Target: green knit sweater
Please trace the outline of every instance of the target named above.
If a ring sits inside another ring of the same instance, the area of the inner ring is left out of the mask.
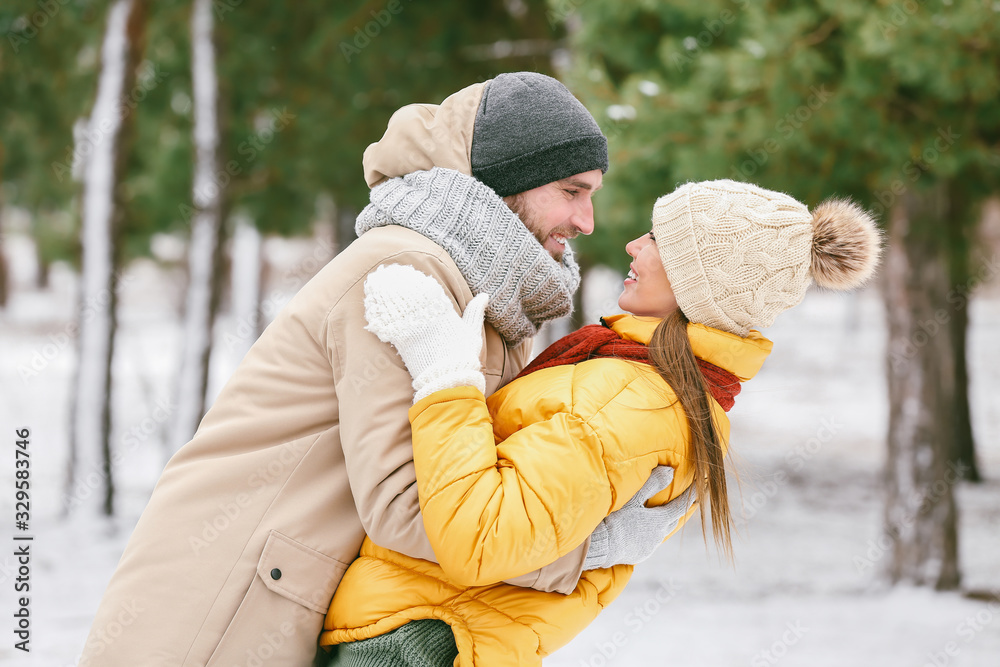
[[[453,633],[445,622],[433,619],[425,619],[410,622],[386,634],[366,640],[338,645],[327,667],[451,667],[458,653]]]

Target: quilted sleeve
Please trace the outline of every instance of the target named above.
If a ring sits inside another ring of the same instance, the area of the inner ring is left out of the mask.
[[[520,575],[552,562],[581,544],[611,509],[612,499],[600,439],[584,419],[568,411],[556,412],[546,419],[527,424],[497,444],[492,420],[483,395],[473,387],[442,390],[421,400],[410,409],[414,460],[424,526],[439,563],[452,581],[467,586],[485,585]]]

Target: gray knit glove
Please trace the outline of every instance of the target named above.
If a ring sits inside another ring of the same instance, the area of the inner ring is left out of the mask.
[[[622,507],[608,515],[592,533],[589,548],[585,558],[583,570],[591,570],[621,564],[633,565],[649,558],[670,532],[676,528],[680,520],[689,510],[695,500],[694,487],[689,487],[684,493],[662,506],[645,507],[645,503],[652,497],[668,487],[673,480],[674,470],[671,466],[656,466],[641,489]]]
[[[438,281],[410,266],[394,264],[377,268],[365,281],[365,314],[369,330],[381,340],[394,346],[413,378],[414,402],[442,389],[472,385],[484,393],[485,381],[480,362],[484,313],[489,297],[483,292],[467,304],[464,316],[459,316],[452,302]]]

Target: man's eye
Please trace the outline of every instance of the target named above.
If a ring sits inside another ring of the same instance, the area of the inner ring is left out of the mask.
[[[575,195],[579,194],[579,190],[564,189],[565,192],[572,196],[577,196]]]

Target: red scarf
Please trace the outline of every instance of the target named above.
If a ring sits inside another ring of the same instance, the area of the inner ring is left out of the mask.
[[[647,345],[623,339],[616,332],[604,326],[595,324],[586,326],[554,342],[520,372],[517,378],[541,369],[555,366],[573,364],[596,358],[617,358],[651,364]],[[697,360],[710,393],[727,413],[732,407],[741,389],[740,381],[734,374],[699,358]]]

